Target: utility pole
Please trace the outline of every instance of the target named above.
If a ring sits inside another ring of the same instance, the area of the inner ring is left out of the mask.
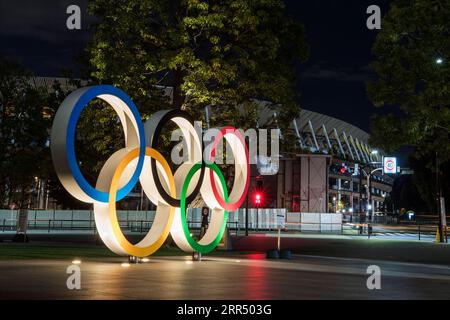
[[[362,213],[362,176],[363,166],[361,162],[359,170],[359,210],[360,216]]]
[[[371,180],[370,178],[373,173],[377,171],[382,170],[382,168],[377,168],[373,170],[371,170],[371,165],[381,164],[381,162],[370,162],[372,163],[365,164],[365,165],[361,163],[360,165],[359,178],[359,194],[360,200],[359,205],[359,209],[360,215],[363,211],[362,206],[362,187],[363,179],[362,175],[365,168],[369,169],[366,175],[367,175],[366,199],[367,200],[366,209],[368,210],[370,221],[371,219],[372,221],[371,216],[372,218],[371,211],[373,215],[373,207],[371,203],[371,189],[370,183],[371,185]]]
[[[246,202],[246,207],[245,224],[245,235],[248,236],[248,228],[249,224],[248,222],[249,216],[249,211],[248,213],[249,208],[248,207],[249,195],[247,191]]]
[[[372,209],[371,188],[371,176],[370,167],[367,176],[367,203],[368,219],[370,223],[372,220],[372,216],[373,212]]]
[[[436,178],[435,176],[436,184],[436,210],[438,217],[438,224],[439,238],[439,242],[442,243],[443,241],[443,226],[442,215],[440,211],[440,201],[441,193],[440,189],[439,172],[439,164],[438,151],[436,151]]]
[[[441,213],[440,209],[441,205],[440,201],[442,193],[440,188],[439,169],[439,160],[438,153],[437,149],[435,153],[436,159],[436,178],[435,176],[436,184],[436,211],[438,215],[438,228],[440,237],[440,241],[442,244],[443,240],[443,219],[442,215],[446,213]],[[437,124],[434,127],[445,130],[449,134],[450,130],[447,128]],[[441,61],[435,61],[439,64],[442,63],[442,59],[437,59]]]

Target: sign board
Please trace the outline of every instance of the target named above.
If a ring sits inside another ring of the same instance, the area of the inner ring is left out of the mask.
[[[284,210],[280,210],[276,212],[276,216],[277,226],[278,228],[283,229],[285,228],[286,216],[286,212]]]
[[[404,175],[412,175],[414,174],[414,170],[408,169],[403,169],[402,171],[401,169],[401,174]]]
[[[445,205],[445,201],[444,197],[440,197],[440,202],[441,210],[440,210],[442,222],[442,226],[446,227],[447,226],[446,217]]]
[[[393,174],[397,173],[397,158],[395,157],[383,157],[383,173],[388,174]]]
[[[359,174],[359,164],[357,163],[356,162],[354,166],[354,170],[352,174],[354,176],[360,175]]]

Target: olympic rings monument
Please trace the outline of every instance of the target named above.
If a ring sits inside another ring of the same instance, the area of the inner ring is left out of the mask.
[[[213,250],[221,240],[228,220],[228,212],[237,210],[246,198],[250,177],[249,153],[242,134],[233,127],[224,127],[214,139],[207,159],[203,159],[203,138],[195,129],[193,121],[186,112],[179,110],[165,110],[157,112],[147,121],[143,123],[136,107],[128,95],[118,88],[106,84],[78,89],[70,94],[63,102],[56,113],[51,132],[51,150],[54,166],[58,177],[65,189],[74,197],[81,201],[93,204],[96,227],[101,238],[107,247],[116,254],[143,257],[151,255],[161,247],[170,233],[177,246],[185,252],[207,253]],[[97,98],[104,100],[115,110],[123,127],[125,138],[125,148],[116,151],[105,163],[99,174],[95,187],[84,178],[78,165],[74,147],[76,125],[81,113],[90,101]],[[154,221],[148,233],[138,244],[132,244],[126,239],[120,227],[116,211],[116,202],[124,198],[134,188],[139,180],[145,194],[157,207]],[[182,164],[173,173],[165,158],[156,149],[157,142],[163,128],[170,120],[179,127],[186,142],[189,154],[189,161]],[[198,241],[192,238],[188,227],[186,207],[199,193],[212,212],[210,224],[204,236]],[[234,157],[235,175],[231,193],[228,192],[224,176],[219,168],[214,162],[217,145],[223,138],[229,143]]]

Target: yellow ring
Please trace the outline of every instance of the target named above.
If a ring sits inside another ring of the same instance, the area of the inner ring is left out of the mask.
[[[139,156],[139,148],[136,148],[128,153],[121,161],[116,170],[112,179],[109,194],[109,218],[116,240],[126,253],[132,256],[143,257],[151,255],[161,247],[168,236],[172,225],[175,209],[174,207],[159,203],[158,206],[167,206],[169,209],[169,217],[166,225],[156,241],[146,247],[141,247],[131,244],[125,237],[121,229],[117,218],[116,205],[116,194],[121,176],[128,165],[131,161]],[[173,174],[167,162],[159,152],[152,148],[146,148],[145,155],[153,158],[160,163],[168,179],[170,191],[172,197],[176,197],[176,189]]]

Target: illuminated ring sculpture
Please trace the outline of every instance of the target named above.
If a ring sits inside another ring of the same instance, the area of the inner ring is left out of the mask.
[[[233,127],[228,126],[223,128],[215,139],[211,150],[209,162],[214,162],[215,154],[219,141],[223,138],[228,141],[234,156],[235,168],[235,173],[233,187],[228,199],[223,199],[217,189],[214,177],[214,172],[210,169],[210,178],[209,182],[215,198],[221,207],[229,211],[234,211],[238,209],[245,200],[250,180],[250,174],[249,155],[244,138],[240,132]]]
[[[200,132],[195,132],[194,122],[188,114],[180,110],[162,110],[154,114],[151,119],[145,123],[145,131],[148,138],[147,144],[152,148],[156,148],[157,142],[161,133],[162,128],[170,121],[174,122],[180,129],[187,144],[189,158],[187,162],[180,165],[175,174],[175,178],[177,186],[182,184],[186,175],[193,165],[202,161],[202,155],[203,145]],[[168,194],[161,182],[159,175],[153,173],[156,172],[156,161],[150,159],[151,168],[150,169],[154,178],[152,182],[158,193],[164,200],[168,204],[176,207],[180,207],[180,200]],[[189,195],[186,200],[188,204],[193,201],[200,190],[205,170],[204,164],[202,164],[199,176],[195,176],[196,183],[194,188],[189,188]]]
[[[118,220],[116,210],[116,194],[121,177],[126,169],[133,164],[132,161],[139,157],[140,149],[134,149],[125,156],[119,164],[110,182],[109,197],[108,204],[100,203],[94,203],[95,220],[99,234],[104,242],[110,250],[120,255],[126,254],[139,257],[144,257],[152,254],[161,247],[169,234],[173,219],[175,208],[162,203],[158,203],[153,224],[146,236],[137,245],[131,245],[122,232]],[[173,176],[169,165],[162,155],[154,149],[146,148],[146,157],[154,158],[160,164],[173,196],[176,194],[175,184]],[[109,172],[102,170],[97,181],[102,181],[109,180],[107,176]],[[141,177],[141,179],[150,179],[149,175]]]
[[[143,166],[146,143],[144,137],[144,128],[138,110],[130,98],[121,90],[112,86],[102,85],[100,86],[88,87],[76,90],[65,99],[56,113],[51,132],[51,151],[55,169],[58,176],[65,189],[76,198],[86,203],[102,202],[107,203],[109,197],[107,189],[100,190],[93,187],[89,184],[80,171],[75,154],[74,146],[76,125],[80,115],[89,102],[96,98],[106,101],[116,112],[121,122],[125,135],[125,148],[115,152],[108,161],[110,167],[116,167],[126,153],[131,149],[140,148],[138,164],[135,171],[128,178],[128,182],[118,191],[117,200],[123,199],[135,186],[139,178]]]
[[[245,141],[240,133],[232,127],[225,127],[214,141],[210,156],[209,162],[205,163],[202,158],[203,145],[201,132],[196,132],[191,119],[185,112],[165,110],[155,113],[153,117],[143,125],[135,105],[123,91],[111,86],[95,86],[77,90],[66,98],[56,113],[51,135],[51,151],[56,172],[65,189],[79,200],[94,204],[95,221],[100,236],[108,248],[117,254],[141,257],[151,255],[162,245],[170,233],[178,246],[185,251],[207,253],[214,249],[222,237],[228,218],[228,211],[236,210],[245,198],[249,183],[249,159]],[[117,151],[107,160],[100,172],[95,188],[90,185],[82,175],[75,156],[74,145],[76,124],[83,109],[95,98],[102,99],[111,105],[118,115],[125,133],[125,148]],[[139,180],[146,195],[157,207],[153,223],[147,235],[136,245],[131,244],[122,233],[117,217],[116,202],[124,198],[134,187]],[[172,174],[169,164],[155,148],[162,129],[168,121],[172,121],[180,128],[187,145],[190,158]],[[197,242],[190,235],[186,215],[186,206],[196,197],[199,192],[208,207],[212,209],[211,220],[206,234]],[[222,137],[230,143],[235,161],[235,179],[230,197],[221,170],[213,163],[217,146]]]
[[[187,252],[194,252],[207,253],[213,250],[221,240],[228,220],[228,212],[221,208],[213,208],[212,211],[210,224],[203,237],[197,242],[192,238],[186,218],[186,206],[187,202],[186,195],[189,185],[194,174],[203,167],[202,164],[195,164],[188,173],[181,190],[181,207],[176,209],[181,212],[180,214],[176,214],[174,219],[171,233],[172,237],[178,246],[183,250]],[[226,201],[228,198],[228,194],[225,179],[216,164],[212,163],[213,164],[206,164],[207,168],[220,179],[220,185]]]

